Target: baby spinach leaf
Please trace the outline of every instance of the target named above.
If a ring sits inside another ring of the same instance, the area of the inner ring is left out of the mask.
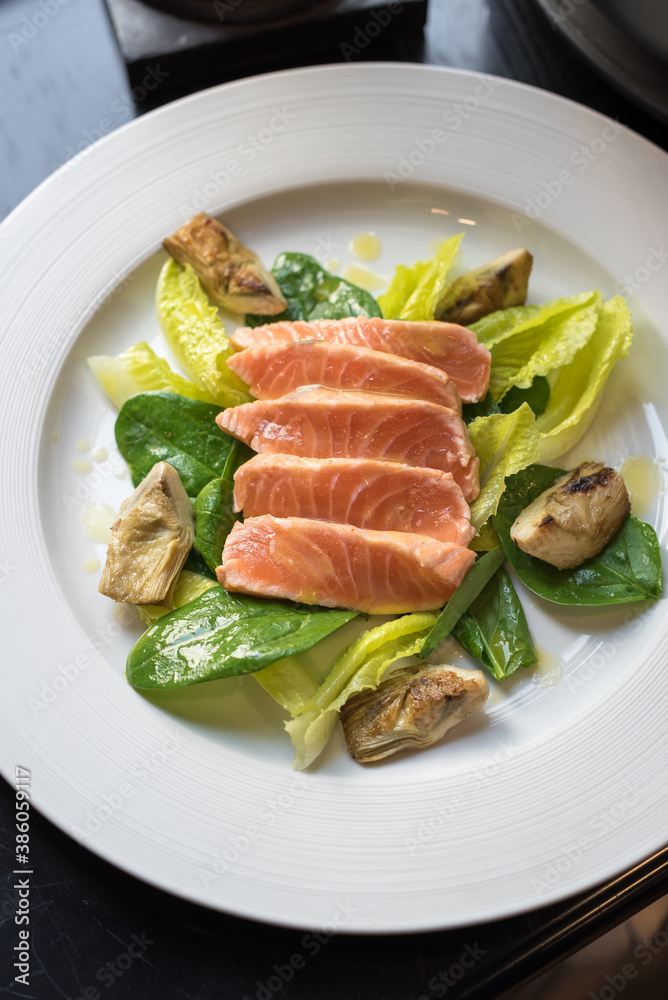
[[[193,601],[163,616],[144,632],[130,652],[126,669],[127,679],[133,687],[142,689],[175,688],[212,679],[239,675],[257,671],[280,659],[302,652],[357,616],[357,612],[300,605],[290,602],[268,600],[230,593],[220,586],[214,586]]]
[[[423,643],[420,656],[426,657],[448,636],[458,621],[501,565],[505,558],[503,548],[498,545],[490,551],[479,557],[467,573],[463,581],[445,607]]]
[[[524,389],[514,386],[505,394],[499,405],[501,412],[508,414],[515,411],[526,401],[531,408],[535,416],[539,416],[545,412],[550,398],[550,387],[547,378],[542,375],[536,375],[530,387]]]
[[[468,653],[497,679],[501,680],[509,676],[520,667],[530,667],[537,659],[522,606],[511,580],[502,567],[495,574],[453,628],[453,635]]]
[[[592,606],[624,603],[660,597],[661,591],[661,557],[659,544],[654,528],[631,515],[613,540],[596,556],[571,569],[559,570],[547,563],[521,551],[510,538],[510,530],[517,515],[555,481],[563,470],[532,464],[506,480],[506,488],[493,521],[510,564],[524,584],[535,593],[549,601],[566,605]]]
[[[130,467],[133,483],[136,487],[148,473],[156,462],[166,461],[176,469],[189,496],[194,498],[213,479],[221,477],[240,447],[236,440],[219,429],[215,422],[221,406],[183,397],[173,392],[151,392],[133,396],[125,402],[116,421],[115,431],[117,446]]]
[[[462,411],[462,416],[467,426],[480,416],[488,416],[494,413],[500,413],[501,409],[490,393],[488,392],[480,401],[476,402],[463,404]]]
[[[195,499],[196,534],[194,540],[194,547],[204,560],[208,568],[214,572],[221,563],[221,554],[224,543],[235,522],[240,519],[240,515],[233,513],[233,481],[225,479],[216,479],[208,483]]]
[[[381,311],[375,299],[365,290],[325,270],[314,257],[300,253],[282,253],[275,261],[272,271],[288,304],[287,309],[278,316],[269,317],[250,314],[246,316],[246,325],[253,326],[283,320],[293,321],[297,320],[340,319],[351,316],[362,315],[380,317]]]

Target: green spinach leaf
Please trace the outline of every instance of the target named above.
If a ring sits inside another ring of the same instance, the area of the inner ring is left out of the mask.
[[[520,667],[530,667],[537,659],[522,606],[511,580],[506,572],[500,568],[453,628],[453,635],[468,653],[497,679],[501,680],[509,676]]]
[[[365,290],[325,270],[314,257],[300,253],[282,253],[275,261],[272,271],[288,304],[286,310],[278,316],[269,317],[250,314],[246,316],[246,325],[253,326],[283,320],[293,321],[298,320],[337,319],[359,315],[381,317],[381,311],[375,299]]]
[[[505,555],[501,546],[497,546],[478,558],[466,575],[462,583],[448,602],[424,641],[420,656],[426,657],[449,635],[456,624],[504,561]]]
[[[117,446],[130,467],[133,483],[136,487],[148,473],[156,462],[166,461],[176,469],[189,496],[196,497],[211,480],[223,476],[241,449],[239,442],[219,429],[215,422],[220,406],[184,397],[172,392],[151,392],[133,396],[124,403],[116,421],[115,431]]]
[[[515,519],[522,510],[554,482],[563,470],[539,465],[532,465],[506,480],[506,488],[493,521],[510,564],[524,584],[535,593],[548,600],[559,604],[589,606],[617,604],[657,598],[661,595],[661,553],[656,533],[652,527],[631,515],[613,540],[596,556],[571,569],[559,570],[547,563],[521,551],[510,538],[510,530]]]
[[[302,652],[357,616],[357,612],[300,605],[291,602],[267,600],[229,592],[218,585],[206,591],[193,601],[163,616],[143,633],[131,651],[127,662],[126,675],[130,684],[138,689],[175,688],[217,678],[234,676],[257,671],[280,659]]]
[[[489,391],[480,401],[472,403],[464,403],[462,409],[462,416],[467,426],[471,423],[478,417],[502,412],[499,406]]]
[[[194,547],[204,560],[208,568],[214,572],[221,563],[221,554],[224,543],[235,522],[241,519],[233,510],[233,481],[225,479],[215,479],[206,485],[195,500],[196,534],[194,540]]]
[[[508,414],[514,411],[526,401],[531,408],[535,416],[539,416],[545,412],[550,399],[550,387],[547,378],[542,375],[536,375],[530,387],[524,389],[514,386],[505,394],[499,405],[501,412]]]

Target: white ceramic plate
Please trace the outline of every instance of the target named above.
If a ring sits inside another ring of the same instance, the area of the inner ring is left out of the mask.
[[[311,774],[295,775],[279,710],[249,677],[146,698],[126,686],[122,666],[137,629],[118,623],[114,606],[97,593],[97,576],[81,566],[105,553],[81,535],[80,508],[93,501],[117,506],[130,487],[113,448],[113,414],[83,363],[88,354],[116,352],[141,339],[162,343],[151,304],[163,237],[199,209],[218,214],[268,261],[285,248],[349,262],[348,240],[362,230],[376,230],[385,248],[373,271],[389,277],[395,264],[429,256],[435,239],[466,229],[464,267],[522,243],[534,253],[533,301],[598,287],[608,296],[631,277],[636,336],[630,357],[615,370],[596,421],[574,457],[600,456],[615,465],[628,455],[648,455],[655,473],[668,455],[666,401],[668,158],[649,143],[589,110],[518,84],[462,72],[407,65],[349,65],[258,77],[198,94],[142,118],[95,145],[36,190],[0,228],[3,250],[1,542],[3,645],[0,745],[3,772],[12,782],[15,764],[31,769],[34,804],[54,822],[107,860],[161,888],[221,910],[292,926],[336,925],[358,932],[432,929],[497,918],[554,901],[611,876],[660,847],[668,824],[668,801],[662,770],[668,712],[666,604],[595,610],[559,608],[525,595],[528,617],[549,672],[513,679],[496,691],[486,715],[461,726],[430,751],[364,769],[348,759],[338,736]],[[640,513],[653,523],[665,545],[667,513],[661,484],[654,484]],[[83,439],[110,452],[107,461],[76,451]]]

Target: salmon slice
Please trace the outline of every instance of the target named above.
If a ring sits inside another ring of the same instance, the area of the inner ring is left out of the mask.
[[[363,529],[354,526],[301,518],[277,518],[266,515],[235,524],[225,543],[221,565],[216,571],[219,582],[229,590],[260,596],[291,599],[302,603],[348,608],[371,613],[388,614],[438,609],[446,603],[460,584],[475,558],[474,552],[461,546],[410,533]]]
[[[256,452],[290,454],[306,457],[378,458],[451,473],[468,501],[478,495],[478,463],[465,423],[455,411],[424,401],[386,394],[305,387],[276,400],[258,401],[230,408],[220,413],[216,419],[220,428],[245,442]]]
[[[256,456],[242,465],[234,476],[235,511],[242,511],[247,519],[267,514],[277,517],[301,517],[355,525],[361,528],[406,532],[425,535],[467,547],[476,532],[470,523],[470,511],[460,488],[449,473],[376,460],[341,458],[302,458],[289,455],[264,454]]]
[[[486,346],[479,343],[475,334],[465,327],[447,322],[417,322],[358,316],[340,320],[294,321],[281,321],[253,328],[240,326],[232,335],[231,340],[239,349],[271,343],[319,340],[362,346],[386,353],[397,355],[444,370],[455,385],[462,400],[466,402],[477,401],[485,395],[489,384],[491,356]]]
[[[301,386],[318,385],[339,389],[363,390],[399,394],[427,400],[449,408],[461,414],[461,400],[454,385],[445,372],[437,368],[394,355],[354,345],[321,341],[280,343],[247,348],[228,359],[228,366],[245,382],[249,384],[251,394],[259,399],[278,398]]]

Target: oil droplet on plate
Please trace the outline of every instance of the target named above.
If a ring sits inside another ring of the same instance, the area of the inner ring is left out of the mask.
[[[73,460],[70,464],[72,469],[76,472],[82,474],[90,473],[92,470],[92,462],[88,459],[82,458]]]
[[[78,439],[75,444],[75,450],[81,453],[85,453],[89,451],[91,446],[89,439]]]
[[[81,566],[82,570],[87,573],[95,573],[99,571],[101,565],[99,559],[93,557],[82,560]]]
[[[106,447],[100,446],[93,451],[92,454],[93,461],[97,463],[101,463],[105,461],[108,457],[108,451]]]
[[[325,268],[330,272],[335,272],[339,270],[340,266],[340,259],[332,257],[325,264]]]
[[[103,503],[85,505],[81,512],[80,517],[84,537],[90,541],[101,544],[108,544],[110,536],[111,527],[116,519],[116,513],[112,507]]]
[[[563,674],[563,663],[561,658],[552,653],[535,646],[538,661],[533,669],[532,680],[535,685],[542,687],[551,687],[556,685],[562,680]]]
[[[349,264],[345,269],[343,273],[344,278],[354,284],[370,292],[387,285],[387,279],[374,273],[368,269],[355,264]]]
[[[631,501],[632,511],[635,516],[642,517],[647,511],[654,500],[665,492],[664,466],[660,461],[644,456],[638,455],[625,458],[618,470],[624,480]]]
[[[373,232],[360,232],[351,239],[349,246],[351,254],[359,260],[366,261],[376,260],[380,255],[382,251],[382,246],[380,238]]]

